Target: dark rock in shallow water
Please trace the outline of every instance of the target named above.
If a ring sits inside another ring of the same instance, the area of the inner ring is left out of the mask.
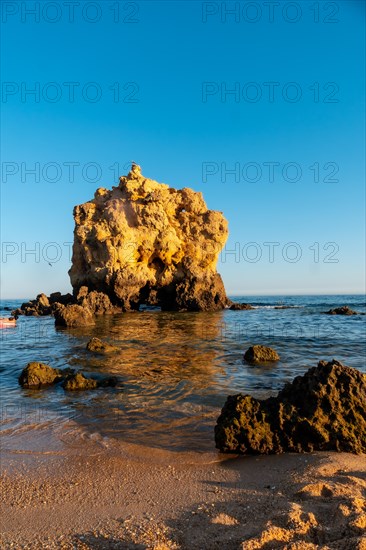
[[[232,302],[229,307],[230,310],[251,310],[255,309],[254,307],[249,304],[245,303],[242,303]]]
[[[119,348],[101,340],[99,338],[93,337],[87,344],[86,349],[93,352],[100,353],[107,353],[119,351]]]
[[[95,321],[91,311],[87,308],[76,304],[66,306],[60,305],[54,310],[55,322],[56,326],[61,326],[75,328],[75,327],[90,326],[94,325]]]
[[[64,389],[67,391],[78,391],[89,390],[98,388],[111,387],[115,387],[118,382],[117,377],[103,378],[99,380],[87,378],[83,373],[79,372],[66,378],[65,382],[63,384]]]
[[[96,380],[87,378],[81,373],[77,373],[67,378],[63,384],[64,389],[68,391],[75,391],[95,389],[99,386]]]
[[[268,454],[288,452],[341,451],[356,453],[366,453],[366,375],[355,369],[343,365],[334,359],[332,362],[320,361],[317,367],[309,369],[304,376],[296,377],[291,384],[286,384],[283,390],[277,396],[264,400],[258,400],[248,395],[229,396],[217,421],[215,432],[216,447],[223,452],[246,454]]]
[[[254,345],[247,350],[244,355],[244,359],[249,363],[256,364],[271,362],[277,361],[281,358],[276,351],[272,348],[260,345]]]
[[[38,362],[30,362],[22,372],[19,378],[19,383],[22,387],[27,388],[32,388],[36,389],[45,386],[54,384],[63,379],[62,371],[59,369],[53,368],[46,364]]]
[[[355,311],[354,311],[347,306],[344,306],[336,308],[328,310],[330,311],[324,312],[325,314],[334,315],[348,315],[346,316],[355,315],[363,315],[363,313],[359,313]]]
[[[118,383],[118,381],[117,377],[110,377],[108,378],[104,378],[100,380],[97,381],[98,387],[102,388],[107,387],[116,387]]]
[[[12,313],[16,315],[35,316],[42,316],[51,315],[53,311],[57,304],[61,304],[65,305],[73,302],[73,298],[71,294],[62,295],[59,291],[51,294],[49,298],[43,293],[37,295],[36,299],[22,304],[21,307],[16,309]]]

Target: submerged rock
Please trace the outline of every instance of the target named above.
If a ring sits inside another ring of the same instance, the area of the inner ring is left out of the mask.
[[[328,310],[330,311],[324,312],[325,314],[334,315],[357,315],[361,314],[362,316],[362,313],[357,313],[359,312],[354,311],[347,306],[344,306],[336,308]]]
[[[245,303],[242,303],[232,302],[229,307],[230,310],[251,310],[255,309],[254,307],[249,304]]]
[[[68,391],[75,391],[95,389],[99,386],[96,380],[85,377],[82,373],[79,372],[67,378],[63,384],[64,389]]]
[[[56,308],[54,312],[55,322],[56,326],[61,326],[75,328],[75,327],[90,326],[94,325],[95,321],[92,313],[89,308],[85,307],[75,304],[66,306],[60,305]]]
[[[272,348],[260,345],[254,345],[247,350],[244,355],[244,359],[249,363],[255,364],[262,363],[278,361],[280,357],[276,351]]]
[[[119,351],[119,348],[101,340],[99,338],[93,337],[87,344],[86,349],[93,352],[100,353],[107,353]]]
[[[217,421],[215,432],[216,447],[223,452],[247,454],[265,454],[293,452],[328,451],[332,450],[356,453],[366,453],[366,375],[355,369],[343,365],[334,359],[332,362],[320,361],[317,367],[309,369],[304,376],[297,377],[274,397],[264,400],[258,400],[248,395],[229,396]]]
[[[225,308],[228,302],[221,278],[216,271],[218,256],[228,237],[227,222],[221,212],[208,210],[201,194],[188,188],[177,190],[142,176],[139,166],[133,164],[129,174],[120,178],[120,185],[110,190],[101,188],[96,191],[94,199],[74,208],[75,227],[72,266],[69,272],[75,297],[84,285],[91,291],[96,291],[107,294],[112,304],[121,307],[125,311],[138,309],[141,304],[159,306],[165,310],[217,310]]]
[[[30,362],[23,370],[18,380],[20,385],[25,388],[30,388],[37,389],[41,387],[54,384],[62,380],[63,376],[62,371],[59,369],[53,368],[46,364],[39,362]]]
[[[83,373],[79,372],[66,378],[63,384],[64,389],[67,391],[75,391],[90,390],[98,388],[113,387],[117,386],[118,380],[116,377],[103,378],[99,380],[94,379],[86,377]]]

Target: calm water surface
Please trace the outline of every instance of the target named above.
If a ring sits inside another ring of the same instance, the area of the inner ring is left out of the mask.
[[[364,296],[234,297],[257,307],[252,311],[225,311],[214,313],[169,313],[149,310],[99,318],[95,327],[84,329],[55,329],[53,318],[20,317],[16,328],[1,330],[1,425],[5,449],[46,448],[49,429],[56,432],[65,445],[77,445],[80,440],[91,438],[105,443],[117,440],[163,449],[204,451],[214,449],[213,426],[227,395],[243,392],[262,398],[276,393],[284,384],[316,364],[321,359],[337,359],[366,373],[366,316],[328,316],[321,313],[333,307],[347,305],[360,312],[366,312]],[[36,391],[24,390],[18,385],[18,376],[29,361],[41,361],[58,368],[70,366],[92,376],[113,375],[119,379],[117,387],[87,392],[66,393],[60,386]],[[243,353],[252,344],[270,345],[280,353],[281,361],[270,367],[253,367],[243,363]],[[102,337],[120,348],[120,353],[105,356],[88,353],[85,345],[92,336]],[[1,307],[15,307],[22,302],[9,300],[1,302]],[[274,309],[279,305],[292,306],[288,309]],[[9,315],[3,308],[0,315]],[[21,439],[27,434],[27,444]]]

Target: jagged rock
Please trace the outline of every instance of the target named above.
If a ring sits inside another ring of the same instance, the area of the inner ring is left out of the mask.
[[[118,308],[112,304],[109,298],[105,293],[101,292],[93,291],[89,292],[88,287],[82,286],[79,291],[76,298],[77,302],[80,306],[88,308],[93,314],[98,315],[104,314],[115,313],[122,310]]]
[[[274,397],[264,400],[258,400],[248,395],[229,396],[217,421],[215,432],[216,447],[224,452],[258,454],[293,452],[328,451],[332,450],[356,453],[366,453],[366,375],[356,369],[348,367],[334,360],[330,362],[320,361],[317,367],[309,369],[304,376],[298,376]]]
[[[220,275],[216,273],[216,263],[220,252],[227,239],[228,233],[227,223],[222,213],[208,210],[201,194],[188,188],[178,190],[144,177],[138,165],[133,165],[129,174],[120,178],[120,185],[110,190],[101,188],[96,191],[94,199],[74,208],[75,227],[72,266],[69,272],[75,297],[84,285],[91,291],[98,291],[108,295],[112,303],[126,310],[137,310],[141,304],[158,306],[167,310],[216,310],[224,308],[228,302]]]
[[[119,348],[101,340],[99,338],[93,337],[87,344],[86,349],[93,352],[100,353],[107,353],[119,351]]]
[[[276,351],[272,348],[260,345],[254,345],[247,350],[244,355],[244,359],[249,363],[256,364],[277,361],[281,358]]]
[[[66,306],[60,305],[54,310],[55,324],[57,326],[71,327],[72,328],[86,326],[91,326],[95,324],[95,321],[92,312],[86,307],[81,306],[76,304]]]
[[[23,303],[20,308],[18,308],[11,313],[14,315],[39,316],[51,315],[58,302],[65,305],[74,301],[74,300],[71,294],[62,295],[59,291],[51,294],[49,298],[43,293],[37,295],[36,299],[28,302]]]
[[[86,390],[95,389],[99,386],[96,380],[87,378],[81,373],[76,373],[66,379],[63,385],[64,389],[68,391],[73,391]]]
[[[69,293],[63,295],[59,292],[53,292],[55,293],[51,293],[49,297],[49,301],[51,305],[58,303],[59,304],[66,305],[71,304],[75,301],[74,300],[73,296]]]
[[[59,369],[53,368],[46,364],[38,362],[30,362],[23,370],[19,378],[19,383],[22,387],[27,388],[37,389],[43,386],[52,385],[59,381],[63,378],[63,374]]]
[[[328,310],[330,311],[324,312],[325,314],[334,315],[348,315],[346,316],[352,315],[356,315],[361,314],[362,316],[362,313],[357,313],[359,312],[354,311],[347,306],[344,306],[336,308]]]
[[[231,310],[251,310],[255,309],[254,307],[247,303],[242,303],[232,302],[229,308]]]

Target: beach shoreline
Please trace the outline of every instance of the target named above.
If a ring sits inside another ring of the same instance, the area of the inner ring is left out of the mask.
[[[94,442],[82,442],[78,449],[43,452],[29,452],[1,451],[1,486],[2,548],[44,548],[85,549],[89,548],[204,549],[242,548],[246,550],[275,548],[302,549],[322,548],[364,550],[366,546],[366,456],[327,452],[239,457],[210,452],[174,452],[128,444],[119,444],[107,449]]]

